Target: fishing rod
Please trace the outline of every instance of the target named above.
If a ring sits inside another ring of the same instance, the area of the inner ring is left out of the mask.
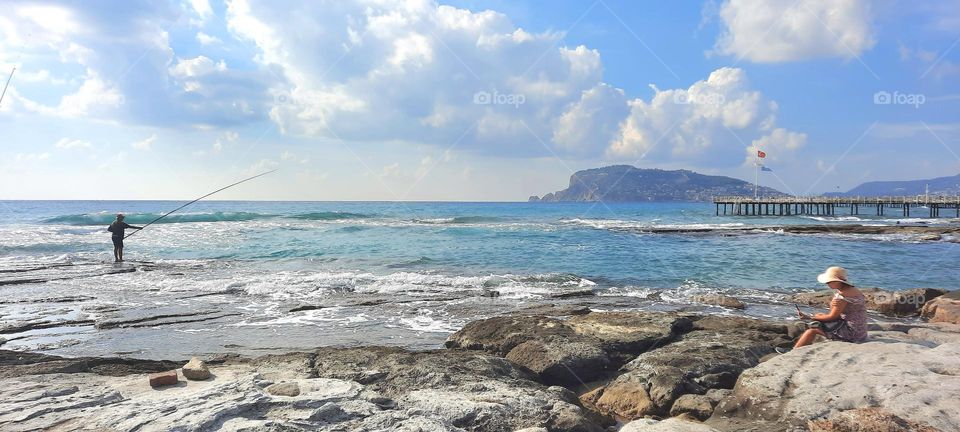
[[[245,179],[229,185],[204,195],[177,208],[161,216],[146,224],[139,230],[134,231],[123,237],[125,239],[135,234],[141,230],[173,213],[182,209],[200,200],[232,187],[248,181],[277,171],[277,168]]]
[[[8,88],[13,76],[16,69],[16,67],[13,67],[6,83],[3,90],[0,94],[0,103],[2,103],[3,98]]]

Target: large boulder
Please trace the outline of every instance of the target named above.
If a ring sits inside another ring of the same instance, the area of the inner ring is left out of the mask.
[[[944,343],[932,347],[928,344],[899,342],[894,340],[856,344],[831,342],[796,349],[760,364],[742,373],[732,393],[718,405],[708,423],[725,422],[725,418],[734,418],[751,422],[766,422],[777,427],[769,430],[803,430],[811,420],[830,418],[838,413],[863,407],[873,407],[912,422],[924,423],[941,430],[960,430],[960,412],[955,409],[960,393],[960,368],[956,360],[960,355],[960,343]]]
[[[691,330],[695,317],[668,313],[618,312],[597,312],[573,317],[565,323],[578,334],[590,336],[599,339],[603,348],[616,366],[622,365],[642,353],[667,344],[679,335]]]
[[[540,316],[514,316],[498,317],[472,322],[448,338],[446,347],[484,351],[504,357],[537,373],[541,381],[547,384],[575,387],[609,375],[623,364],[651,348],[663,345],[691,327],[692,319],[682,315],[662,313],[589,313],[564,320]]]
[[[960,300],[956,300],[949,298],[942,297],[933,300],[924,305],[921,315],[926,318],[931,322],[938,322],[945,323],[960,324]]]
[[[728,389],[733,387],[739,375],[746,369],[757,365],[762,357],[774,351],[775,347],[789,344],[786,326],[743,318],[707,316],[693,322],[692,331],[683,335],[676,341],[641,355],[621,368],[623,373],[609,383],[581,396],[581,401],[603,413],[629,419],[634,419],[646,416],[664,416],[669,414],[675,401],[686,394],[705,394],[711,389]]]
[[[500,356],[505,356],[515,347],[530,340],[545,338],[549,336],[564,336],[569,337],[575,335],[574,331],[561,320],[540,316],[502,316],[471,322],[450,336],[445,343],[446,348],[458,348],[472,350],[480,350]]]

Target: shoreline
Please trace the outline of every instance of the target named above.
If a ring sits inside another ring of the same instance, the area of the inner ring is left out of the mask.
[[[213,377],[204,381],[185,380],[182,371],[177,385],[152,389],[147,383],[146,373],[175,369],[185,362],[120,358],[71,358],[0,350],[0,389],[8,408],[0,410],[0,428],[80,430],[106,424],[119,430],[216,429],[357,430],[509,431],[532,427],[558,431],[733,430],[794,431],[858,416],[886,422],[910,422],[944,432],[960,426],[960,414],[949,408],[960,395],[960,324],[910,321],[872,322],[870,341],[858,345],[827,341],[777,356],[773,348],[790,346],[801,330],[796,322],[683,312],[595,312],[585,308],[563,307],[471,321],[447,339],[446,348],[417,351],[394,347],[323,348],[265,356],[216,355],[205,359]],[[838,356],[853,366],[841,368],[809,367],[837,361]],[[823,398],[832,394],[842,403]]]

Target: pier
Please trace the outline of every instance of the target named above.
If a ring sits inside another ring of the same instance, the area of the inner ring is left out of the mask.
[[[922,196],[860,197],[782,197],[758,198],[742,196],[729,196],[715,197],[713,201],[716,207],[716,215],[753,216],[778,216],[801,215],[838,216],[849,215],[854,216],[863,214],[880,216],[895,215],[906,217],[913,215],[920,217],[926,216],[931,218],[944,217],[953,217],[960,218],[960,196]]]

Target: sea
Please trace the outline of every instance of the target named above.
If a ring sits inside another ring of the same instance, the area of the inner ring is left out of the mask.
[[[716,216],[713,203],[537,203],[200,201],[127,238],[124,263],[113,263],[111,236],[105,229],[119,211],[125,213],[129,224],[142,225],[183,204],[175,201],[0,201],[0,348],[73,356],[111,356],[176,359],[225,353],[258,354],[305,350],[321,346],[389,345],[418,350],[441,348],[446,337],[472,320],[508,313],[549,313],[557,308],[586,307],[592,310],[678,310],[787,319],[795,315],[789,294],[820,289],[814,277],[830,265],[846,266],[857,286],[900,290],[921,287],[960,289],[960,244],[949,235],[936,242],[902,235],[789,234],[778,228],[789,224],[956,225],[959,220],[840,215],[832,217]],[[700,303],[705,295],[728,294],[748,303],[742,311]],[[666,227],[680,232],[657,232]]]

